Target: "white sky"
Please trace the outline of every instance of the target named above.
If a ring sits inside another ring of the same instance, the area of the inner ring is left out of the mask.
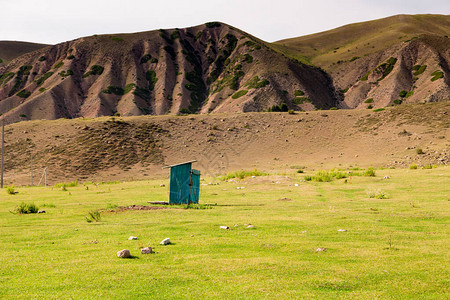
[[[426,13],[443,14],[450,14],[450,0],[300,0],[182,0],[168,0],[164,1],[146,0],[130,0],[126,1],[114,0],[0,0],[0,40],[13,40],[46,43],[53,44],[95,34],[112,33],[127,33],[152,30],[162,28],[188,27],[211,21],[220,21],[241,29],[262,39],[270,42],[286,38],[300,36],[335,28],[346,24],[376,19],[398,14],[422,14]]]

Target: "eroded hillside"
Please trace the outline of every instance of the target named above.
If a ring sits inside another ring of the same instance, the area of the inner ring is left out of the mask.
[[[263,42],[230,26],[215,22],[191,28],[155,31],[132,34],[93,36],[64,43],[23,55],[0,70],[0,110],[8,122],[32,119],[47,119],[107,116],[117,114],[124,116],[152,114],[156,115],[185,113],[240,112],[286,109],[306,110],[325,109],[336,105],[335,93],[330,77],[320,69],[303,64],[283,56],[270,48]]]

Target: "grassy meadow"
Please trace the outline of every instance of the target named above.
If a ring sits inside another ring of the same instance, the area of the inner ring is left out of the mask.
[[[449,273],[450,167],[439,167],[434,169],[394,169],[376,170],[376,177],[359,176],[327,182],[303,181],[311,172],[264,176],[208,185],[214,179],[206,178],[201,186],[200,203],[214,204],[207,209],[191,209],[177,208],[142,211],[107,212],[107,208],[132,205],[149,205],[147,201],[165,201],[168,197],[168,179],[161,180],[99,184],[89,183],[63,189],[55,187],[16,187],[17,194],[12,195],[0,190],[0,298],[87,299],[119,298],[124,299],[150,298],[155,299],[206,298],[233,299],[352,298],[365,299],[384,298],[445,299],[450,291]],[[21,202],[34,203],[47,213],[41,214],[15,214],[11,213]],[[89,211],[101,209],[101,221],[88,223],[85,217]],[[116,251],[129,249],[134,258],[122,260],[116,256]],[[146,255],[140,253],[140,247],[152,246],[156,254]],[[168,236],[173,241],[172,245],[163,246],[158,243]],[[387,199],[369,198],[380,193]],[[127,240],[133,234],[138,240]],[[251,224],[255,227],[247,229],[245,224]],[[229,225],[229,230],[219,229]],[[318,253],[317,248],[327,248]]]

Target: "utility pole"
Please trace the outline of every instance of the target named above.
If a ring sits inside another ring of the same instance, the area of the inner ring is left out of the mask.
[[[3,182],[4,164],[4,118],[2,118],[2,136],[1,153],[1,188],[3,188]]]
[[[32,151],[30,151],[30,162],[31,178],[31,186],[33,186],[33,160]]]

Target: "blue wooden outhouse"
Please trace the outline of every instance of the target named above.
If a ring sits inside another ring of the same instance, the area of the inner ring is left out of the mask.
[[[200,171],[192,169],[192,163],[197,161],[193,160],[195,161],[190,161],[165,167],[171,169],[170,176],[170,185],[169,200],[169,204],[184,204],[199,203],[200,176]]]

